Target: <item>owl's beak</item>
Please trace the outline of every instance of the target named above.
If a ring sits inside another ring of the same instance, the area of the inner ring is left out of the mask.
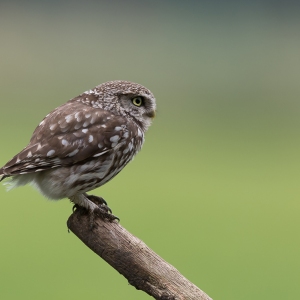
[[[151,111],[147,113],[146,112],[146,116],[152,118],[153,119],[155,117],[156,113],[156,111],[152,110],[154,111]]]

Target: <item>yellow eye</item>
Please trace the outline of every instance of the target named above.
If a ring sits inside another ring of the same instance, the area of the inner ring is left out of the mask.
[[[134,97],[132,100],[132,102],[134,105],[139,107],[140,106],[143,104],[143,98],[141,97]]]

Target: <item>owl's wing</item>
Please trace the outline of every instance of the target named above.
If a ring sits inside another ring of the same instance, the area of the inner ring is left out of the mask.
[[[115,115],[102,109],[93,108],[78,102],[67,103],[59,107],[49,114],[44,119],[35,130],[28,146],[19,153],[2,168],[0,170],[0,174],[4,175],[2,179],[12,175],[23,174],[41,171],[62,166],[69,166],[79,162],[103,155],[122,146],[136,135],[141,134],[132,122],[128,121],[125,117]]]

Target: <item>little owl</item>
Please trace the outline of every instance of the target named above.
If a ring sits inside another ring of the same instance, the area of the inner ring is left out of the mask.
[[[75,205],[83,207],[90,212],[98,211],[103,216],[111,220],[115,218],[103,199],[85,193],[103,185],[119,173],[133,158],[141,148],[144,142],[144,135],[155,115],[156,103],[154,96],[148,89],[139,84],[126,81],[111,81],[99,85],[70,100],[57,108],[47,115],[35,130],[28,145],[0,169],[0,181],[7,177],[12,177],[8,183],[9,189],[29,183],[35,187],[45,196],[50,199],[56,199],[69,198]]]

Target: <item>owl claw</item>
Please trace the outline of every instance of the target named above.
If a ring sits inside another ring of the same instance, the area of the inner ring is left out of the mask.
[[[98,217],[104,220],[109,220],[107,221],[111,222],[115,220],[120,221],[120,219],[112,214],[112,210],[107,206],[107,202],[101,197],[96,196],[92,195],[88,195],[84,192],[83,197],[88,199],[85,200],[93,202],[92,206],[87,207],[83,205],[79,205],[83,203],[81,201],[80,204],[75,203],[73,206],[73,212],[78,209],[81,213],[88,214],[89,222],[89,227],[92,231],[95,227],[95,219]],[[70,198],[71,202],[78,201],[78,198]]]
[[[95,216],[108,221],[111,222],[115,220],[120,221],[120,219],[111,213],[111,211],[108,207],[102,206],[101,207],[99,206],[93,211],[89,211],[89,224],[90,230],[93,230],[95,226]]]
[[[87,195],[85,192],[85,196],[91,201],[98,206],[97,207],[97,208],[92,211],[89,211],[90,216],[89,217],[89,226],[92,231],[95,226],[95,216],[108,221],[111,222],[115,220],[120,221],[120,219],[112,214],[112,210],[108,207],[107,202],[101,197],[96,196],[92,195]]]
[[[73,207],[73,212],[78,209],[81,210],[80,212],[85,214],[88,213],[89,222],[89,226],[90,230],[92,230],[96,227],[95,224],[95,219],[98,217],[104,220],[108,220],[110,222],[117,220],[119,223],[120,219],[119,218],[111,213],[111,209],[108,207],[103,205],[98,207],[92,211],[90,210],[88,210],[76,204]]]
[[[120,220],[120,219],[114,215],[112,214],[110,209],[105,207],[99,207],[94,210],[95,215],[96,215],[103,219],[106,219],[111,222],[115,220],[121,221]]]
[[[112,210],[108,207],[107,202],[101,197],[96,196],[92,195],[89,195],[85,194],[85,195],[88,199],[94,203],[99,207],[104,209],[105,210],[110,214],[112,214]]]
[[[74,204],[72,208],[72,212],[74,213],[76,209],[77,210],[79,206],[80,205],[75,204]]]

